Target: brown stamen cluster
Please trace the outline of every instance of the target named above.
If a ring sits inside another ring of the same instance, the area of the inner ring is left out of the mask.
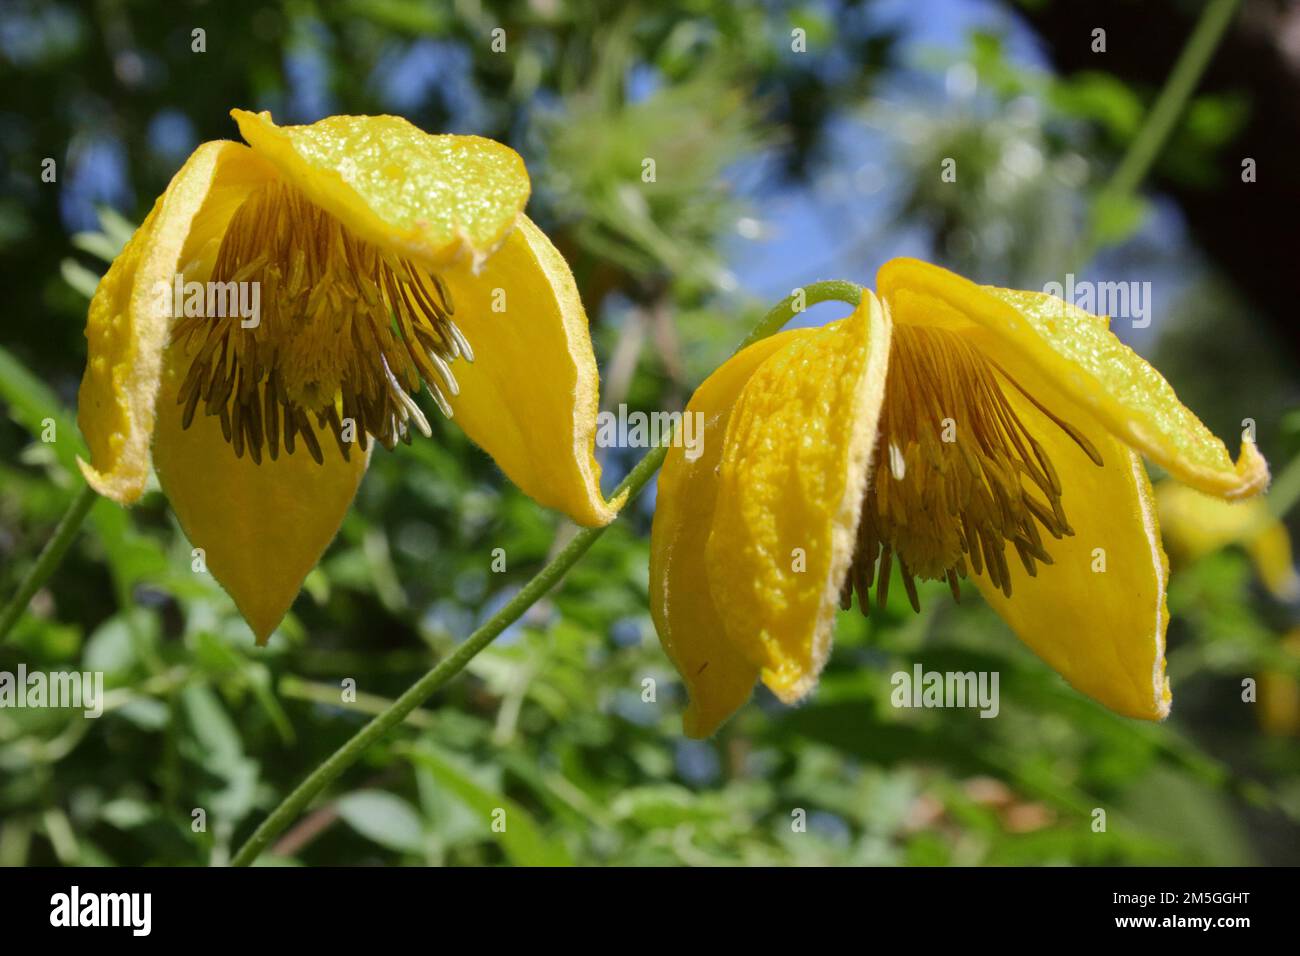
[[[452,415],[446,396],[459,393],[449,364],[460,357],[473,361],[470,345],[451,319],[454,309],[447,287],[438,276],[359,237],[289,184],[274,180],[250,195],[234,214],[218,251],[210,282],[260,282],[261,313],[256,327],[243,327],[240,317],[190,316],[176,322],[171,344],[194,354],[179,390],[183,426],[188,429],[201,405],[204,414],[216,416],[237,457],[247,453],[260,465],[264,448],[276,460],[281,446],[291,455],[299,437],[317,463],[324,463],[315,427],[332,431],[345,460],[355,442],[365,451],[369,434],[391,449],[399,440],[409,443],[411,422],[428,436],[429,424],[412,397],[424,382],[444,415]]]
[[[1101,467],[1099,452],[1077,429],[1052,414],[964,337],[946,328],[898,325],[894,328],[876,449],[861,511],[854,556],[840,596],[846,610],[856,589],[863,614],[868,613],[870,588],[874,581],[879,607],[886,606],[892,561],[896,557],[912,609],[920,611],[915,580],[947,580],[955,599],[959,598],[958,578],[982,573],[1009,597],[1012,587],[1006,551],[1010,544],[1028,575],[1036,576],[1038,563],[1052,564],[1040,528],[1056,539],[1073,534],[1061,503],[1062,485],[1047,453],[1019,417],[1004,393],[1002,380],[1015,387]]]

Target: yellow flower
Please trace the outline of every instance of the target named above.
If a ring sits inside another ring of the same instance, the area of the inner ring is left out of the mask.
[[[1191,563],[1211,553],[1233,545],[1241,546],[1250,557],[1264,586],[1279,600],[1289,601],[1300,598],[1300,580],[1293,563],[1291,541],[1285,525],[1273,515],[1263,498],[1240,502],[1225,502],[1202,494],[1194,489],[1163,480],[1155,488],[1159,519],[1169,551],[1175,562]]]
[[[269,114],[231,111],[248,145],[225,141],[204,143],[190,156],[99,285],[88,312],[88,361],[79,396],[79,421],[92,457],[80,467],[95,490],[125,505],[140,498],[152,463],[185,532],[264,644],[342,521],[368,464],[372,437],[389,447],[429,425],[411,396],[426,384],[435,400],[526,494],[588,526],[608,523],[618,509],[601,496],[594,446],[599,383],[585,315],[569,267],[522,211],[531,187],[521,158],[508,147],[479,137],[427,135],[398,117],[331,117],[308,126],[276,127]]]
[[[873,586],[882,605],[895,560],[912,605],[919,606],[914,579],[973,580],[985,598],[1027,645],[1079,690],[1122,714],[1151,720],[1166,716],[1171,700],[1164,664],[1166,568],[1150,486],[1139,452],[1180,480],[1222,498],[1247,498],[1267,486],[1268,468],[1252,443],[1245,443],[1235,467],[1222,443],[1182,404],[1160,374],[1108,332],[1107,322],[1046,294],[981,287],[935,266],[901,258],[887,263],[853,315],[820,328],[790,330],[746,348],[705,380],[688,405],[705,421],[703,447],[693,460],[672,448],[660,477],[651,554],[651,611],[663,644],[686,683],[691,698],[684,729],[693,736],[708,736],[748,698],[758,678],[788,704],[810,693],[827,658],[836,608],[849,606],[854,589],[865,611]]]
[[[1300,734],[1300,683],[1288,673],[1274,670],[1266,670],[1261,674],[1259,688],[1260,724],[1267,733],[1278,736],[1292,736]],[[1300,662],[1300,628],[1293,628],[1280,641],[1282,654]]]

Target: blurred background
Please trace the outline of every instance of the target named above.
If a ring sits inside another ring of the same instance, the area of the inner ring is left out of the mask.
[[[198,142],[237,136],[229,108],[269,109],[279,123],[306,123],[334,113],[397,113],[431,132],[475,133],[505,141],[525,155],[535,187],[528,211],[570,258],[590,314],[606,408],[676,409],[775,301],[816,278],[847,278],[871,287],[877,266],[895,255],[926,257],[984,283],[1031,289],[1076,278],[1152,283],[1151,324],[1115,320],[1114,331],[1157,366],[1234,453],[1246,418],[1280,481],[1268,504],[1231,514],[1162,490],[1166,546],[1174,560],[1168,657],[1176,707],[1163,726],[1123,720],[1071,690],[970,593],[959,607],[934,588],[913,616],[899,587],[885,615],[841,614],[833,657],[816,696],[791,710],[761,691],[712,741],[688,741],[679,732],[684,695],[645,610],[653,485],[555,591],[349,772],[277,842],[269,861],[305,864],[1300,864],[1300,607],[1284,517],[1296,495],[1300,423],[1294,300],[1300,111],[1300,7],[1246,0],[1141,190],[1107,189],[1202,11],[1201,2],[1095,3],[952,0],[735,4],[728,0],[288,3],[7,0],[0,10],[0,274],[8,306],[0,346],[0,598],[9,598],[78,488],[75,398],[85,359],[84,313],[100,273]],[[190,569],[190,549],[156,486],[130,513],[101,500],[65,561],[0,651],[0,669],[103,670],[110,693],[102,719],[59,710],[0,710],[0,864],[220,864],[294,784],[511,596],[574,530],[518,493],[456,428],[431,413],[435,437],[375,456],[352,513],[269,647],[260,650],[222,590]],[[927,669],[1000,671],[1001,719],[966,710],[904,711],[889,706],[889,675],[920,660]],[[641,452],[603,450],[607,491]],[[828,303],[802,317],[818,324],[845,311]],[[503,806],[509,832],[491,833],[487,817]],[[507,572],[490,572],[491,549],[506,549]],[[45,417],[59,422],[58,442],[40,441]],[[340,703],[343,679],[357,681],[357,701]],[[656,183],[640,182],[645,157],[656,159]],[[44,159],[56,160],[57,183],[41,182]],[[957,183],[942,181],[943,160],[956,159]],[[1093,832],[1094,807],[1107,810],[1106,833]]]

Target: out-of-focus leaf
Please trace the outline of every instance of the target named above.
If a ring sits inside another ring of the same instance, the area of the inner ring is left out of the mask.
[[[621,793],[609,808],[616,817],[628,820],[647,830],[668,829],[684,823],[704,823],[714,821],[724,809],[715,805],[706,795],[696,794],[685,788],[674,784],[633,788]]]
[[[123,216],[112,207],[107,205],[100,205],[96,210],[102,232],[109,244],[105,247],[113,253],[108,257],[110,261],[117,255],[137,230],[137,225]]]
[[[108,675],[126,674],[139,663],[132,634],[132,623],[127,619],[133,612],[125,611],[111,617],[96,629],[87,640],[82,657],[82,665],[90,671],[101,671]],[[137,611],[134,627],[144,627],[148,616]]]
[[[407,751],[409,759],[427,768],[439,782],[478,814],[482,822],[485,838],[498,841],[509,862],[525,866],[546,866],[569,865],[573,862],[566,848],[545,835],[528,811],[504,795],[485,789],[452,757],[435,750],[431,745],[423,744]],[[501,829],[498,833],[492,825],[499,820]]]
[[[220,789],[207,791],[206,796],[215,817],[226,825],[234,826],[253,809],[259,765],[246,756],[239,732],[216,693],[203,684],[190,684],[181,692],[181,702],[187,716],[189,757],[203,770],[219,778],[225,785]]]
[[[92,299],[102,276],[71,258],[65,258],[60,264],[60,272],[65,281],[76,291],[87,299]]]
[[[1144,114],[1144,106],[1137,94],[1121,80],[1107,73],[1088,71],[1075,74],[1066,79],[1058,79],[1050,85],[1050,100],[1056,108],[1067,115],[1098,122],[1117,140],[1125,141],[1135,135]]]
[[[1139,196],[1103,191],[1095,198],[1092,209],[1092,225],[1093,233],[1099,246],[1116,245],[1131,237],[1141,226],[1149,210],[1149,204]]]
[[[53,421],[56,430],[55,441],[51,443],[60,463],[76,474],[75,456],[86,454],[84,443],[73,418],[64,408],[47,384],[31,372],[7,350],[0,346],[0,398],[8,405],[11,416],[36,439],[40,438],[48,420]]]
[[[146,824],[156,817],[151,805],[140,800],[121,798],[107,803],[100,809],[100,816],[107,822],[118,829],[127,830]]]
[[[121,249],[110,237],[100,232],[79,232],[72,237],[72,244],[77,248],[101,259],[106,263],[111,263]]]
[[[408,802],[388,792],[376,790],[360,790],[345,795],[337,800],[336,807],[341,818],[362,836],[384,847],[403,853],[416,854],[423,851],[425,839],[419,814]]]

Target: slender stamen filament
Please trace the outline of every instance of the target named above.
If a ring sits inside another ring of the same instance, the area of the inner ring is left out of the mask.
[[[428,437],[431,426],[412,397],[424,383],[444,416],[453,414],[448,398],[460,393],[451,365],[459,358],[473,362],[471,346],[451,319],[455,306],[442,278],[361,238],[289,184],[274,180],[251,194],[234,214],[217,253],[209,283],[260,282],[260,315],[246,328],[241,316],[188,316],[176,322],[171,343],[193,357],[178,392],[183,427],[190,428],[197,413],[219,417],[225,438],[240,458],[246,452],[260,465],[264,448],[274,460],[282,448],[293,455],[299,439],[313,459],[324,463],[316,429],[331,431],[345,460],[356,443],[365,451],[369,434],[391,449],[399,440],[409,443],[412,424]]]
[[[1073,533],[1061,504],[1062,483],[1044,447],[1017,414],[1001,383],[1009,383],[1052,423],[1070,437],[1098,467],[1104,465],[1098,451],[1076,427],[1054,415],[1009,375],[958,333],[940,328],[898,325],[894,328],[876,449],[862,506],[852,564],[841,591],[841,606],[849,608],[855,589],[864,615],[869,607],[869,590],[874,582],[879,607],[886,605],[892,562],[896,557],[910,604],[920,611],[915,580],[946,580],[955,600],[959,597],[959,578],[982,573],[1009,597],[1013,588],[1006,551],[1009,544],[1027,573],[1036,577],[1038,564],[1052,564],[1040,528],[1057,540]]]

